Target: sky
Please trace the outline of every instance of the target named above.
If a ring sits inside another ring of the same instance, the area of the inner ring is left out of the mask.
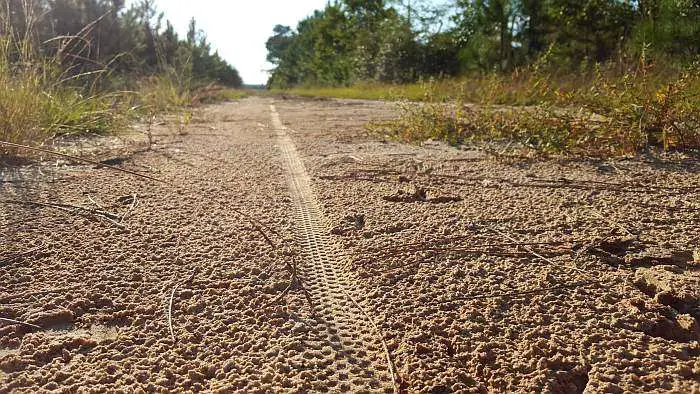
[[[165,14],[165,18],[171,21],[179,36],[184,38],[191,18],[195,18],[199,29],[203,30],[212,46],[221,56],[238,70],[245,84],[264,84],[269,77],[265,71],[273,66],[266,61],[265,41],[273,34],[272,29],[277,24],[288,25],[294,28],[300,20],[309,15],[315,10],[324,8],[328,0],[155,0],[155,7]],[[136,2],[132,0],[127,5]]]

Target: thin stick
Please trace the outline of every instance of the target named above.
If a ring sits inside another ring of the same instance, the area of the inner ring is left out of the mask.
[[[635,191],[651,190],[674,191],[689,191],[700,190],[700,186],[666,186],[646,185],[642,183],[629,181],[616,183],[612,182],[589,180],[579,180],[564,178],[559,179],[533,178],[531,182],[514,182],[505,178],[491,177],[470,177],[457,175],[434,173],[430,173],[428,176],[468,181],[476,181],[491,180],[491,181],[508,183],[514,186],[533,187],[568,187],[586,189],[599,189],[617,191],[622,191],[626,188],[628,190],[632,189]],[[595,185],[606,186],[606,188],[595,188],[585,187],[588,185]]]
[[[396,249],[404,247],[417,246],[422,246],[426,244],[447,244],[453,242],[467,239],[473,237],[470,235],[465,235],[463,236],[459,236],[447,237],[437,240],[425,242],[406,243],[401,245],[391,246],[372,248],[368,248],[367,251],[371,253],[374,252],[379,252],[390,249]]]
[[[589,206],[589,208],[596,216],[605,221],[616,226],[631,236],[635,235],[625,227],[616,221],[604,216],[602,213],[595,208]]]
[[[190,276],[183,282],[179,282],[174,285],[170,295],[168,306],[168,323],[171,336],[173,343],[176,343],[176,339],[173,327],[173,310],[174,298],[177,291],[179,287],[183,284],[191,282],[194,278],[198,270],[195,268],[192,272]],[[177,254],[174,263],[175,265],[179,260],[179,251],[181,237],[178,234],[178,241],[176,246]]]
[[[451,242],[470,238],[472,236],[457,236],[455,237],[438,240],[434,242],[419,242],[386,247],[387,248],[381,248],[371,249],[369,253],[380,253],[385,251],[405,248],[418,247],[424,246],[428,244],[432,245],[437,244],[447,244]],[[470,248],[485,248],[496,247],[511,246],[534,245],[560,245],[579,242],[579,240],[571,240],[569,241],[560,241],[538,242],[512,242],[498,243],[478,244],[470,245]]]
[[[374,257],[399,255],[407,253],[416,252],[456,252],[477,253],[481,252],[490,253],[485,250],[493,248],[501,248],[504,246],[513,246],[538,245],[562,245],[569,242],[546,242],[538,243],[534,242],[532,243],[511,243],[489,244],[478,244],[471,247],[424,247],[425,245],[408,246],[404,248],[398,246],[394,248],[387,248],[387,250],[383,251],[378,250],[371,253],[369,255]],[[501,252],[492,252],[495,254],[501,253]],[[502,252],[504,254],[509,254],[509,252]]]
[[[31,201],[11,200],[0,200],[0,203],[24,205],[30,205],[42,207],[58,209],[64,211],[73,213],[76,210],[101,217],[104,219],[121,228],[126,228],[123,224],[116,222],[115,219],[120,219],[120,215],[105,211],[70,204],[58,203],[48,203]]]
[[[194,278],[194,277],[197,272],[196,268],[189,277],[185,281],[177,283],[173,288],[170,298],[169,303],[168,321],[171,337],[174,343],[176,342],[172,321],[172,314],[175,294],[178,289],[182,284],[191,282]]]
[[[42,329],[43,327],[33,324],[20,321],[12,319],[0,317],[0,322],[2,322],[8,324],[17,324],[39,329]]]
[[[168,318],[169,329],[173,343],[177,342],[176,341],[172,321],[172,313],[175,293],[177,289],[180,284],[176,283],[172,290],[169,301]]]
[[[532,249],[528,247],[523,245],[521,247],[531,254],[556,267],[558,265],[554,261],[548,258],[543,256]],[[492,231],[498,234],[503,237],[508,239],[516,243],[519,241],[509,235],[504,233],[497,229],[492,227],[487,227]],[[588,275],[588,273],[576,267],[569,267],[585,275]]]
[[[39,246],[36,247],[27,251],[16,254],[0,260],[0,266],[2,266],[8,263],[41,250],[45,245],[44,240],[42,240]]]
[[[97,216],[100,217],[105,220],[122,229],[127,229],[127,226],[108,217],[106,216],[101,215]]]
[[[180,284],[176,283],[173,287],[170,297],[168,307],[168,323],[171,336],[173,343],[176,341],[173,328],[172,319],[172,313],[175,293],[177,289]],[[176,256],[174,262],[176,265],[179,260],[179,250],[181,239],[178,233],[178,238],[176,246]]]
[[[161,183],[168,183],[168,182],[137,172],[113,166],[105,164],[95,161],[61,153],[46,149],[8,142],[4,141],[0,141],[0,145],[45,153],[70,159],[95,165],[117,171],[122,172]]]
[[[244,217],[248,222],[252,224],[256,231],[257,231],[262,235],[265,240],[271,247],[276,248],[276,245],[266,233],[263,229],[267,230],[276,235],[279,235],[275,230],[259,222],[250,215],[236,208],[228,206],[221,202],[219,202],[220,205]]]
[[[379,328],[371,317],[366,311],[344,287],[345,286],[340,286],[341,290],[362,313],[372,326],[381,343],[382,347],[383,348],[391,377],[393,386],[396,393],[400,392],[400,386],[401,378],[396,371],[396,368],[381,329]]]
[[[120,219],[120,223],[122,223],[124,219],[132,213],[136,206],[137,202],[137,195],[134,193],[132,196],[132,201],[127,211],[122,214]]]
[[[88,199],[98,208],[102,210],[105,210],[105,208],[91,197],[92,196],[88,195]]]
[[[290,281],[289,285],[284,289],[284,291],[274,298],[262,306],[261,309],[264,309],[275,303],[284,297],[291,289],[295,283],[296,279],[295,275]]]
[[[515,257],[528,256],[528,253],[520,252],[491,252],[484,250],[472,250],[466,249],[462,251],[462,253],[483,255],[503,257]],[[383,274],[392,272],[397,270],[402,269],[423,263],[425,261],[419,260],[420,261],[415,261],[378,271],[374,271],[373,275],[374,274]],[[431,250],[429,249],[425,251],[441,251],[439,250]],[[448,248],[446,251],[450,251]]]
[[[290,283],[284,290],[284,291],[262,306],[263,309],[275,303],[284,297],[292,288],[295,284],[299,286],[304,293],[310,306],[313,311],[313,303],[311,299],[310,295],[304,286],[302,280],[299,275],[297,266],[294,258],[292,255],[292,263],[285,261],[285,265],[287,269],[290,273]]]

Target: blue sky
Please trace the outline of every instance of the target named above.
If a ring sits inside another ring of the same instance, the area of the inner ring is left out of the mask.
[[[277,24],[289,25],[294,28],[300,20],[309,15],[315,10],[325,7],[327,0],[156,0],[155,4],[158,10],[164,12],[167,19],[171,21],[180,36],[184,38],[190,18],[194,17],[199,28],[205,32],[209,41],[219,54],[237,69],[246,84],[261,84],[266,82],[268,77],[264,70],[272,66],[265,61],[267,52],[265,46],[266,39],[272,35],[272,29]],[[130,0],[127,4],[135,3],[135,0]]]

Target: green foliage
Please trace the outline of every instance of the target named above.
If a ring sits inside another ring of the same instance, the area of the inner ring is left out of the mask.
[[[638,69],[619,76],[604,74],[599,67],[588,80],[548,82],[533,71],[528,76],[514,75],[511,80],[519,80],[518,90],[511,90],[508,83],[498,76],[482,80],[481,105],[465,106],[462,101],[470,94],[457,95],[455,103],[447,104],[435,94],[434,85],[426,86],[424,104],[401,102],[399,108],[401,115],[398,120],[372,126],[376,130],[391,134],[405,141],[421,141],[429,138],[446,140],[452,143],[485,142],[515,142],[517,146],[542,154],[551,155],[604,156],[633,154],[651,149],[671,150],[684,149],[700,149],[700,75],[696,64],[672,76],[667,70],[654,70],[652,65],[642,63]],[[494,103],[506,101],[526,102],[533,99],[539,105],[531,106],[501,106]],[[569,85],[566,91],[556,86]]]
[[[187,40],[180,40],[168,21],[166,25],[149,0],[141,0],[125,10],[123,0],[6,0],[0,10],[0,139],[20,143],[41,143],[57,135],[84,133],[105,133],[115,131],[139,110],[150,115],[162,111],[178,110],[196,103],[233,97],[229,91],[211,86],[241,87],[242,83],[237,71],[212,50],[204,35],[192,20]]]
[[[299,23],[296,30],[278,25],[268,42],[269,60],[275,65],[268,86],[275,88],[333,86],[345,86],[360,82],[404,83],[450,76],[487,74],[495,71],[506,75],[533,64],[546,55],[548,71],[555,73],[576,73],[595,64],[614,61],[623,64],[640,56],[642,52],[657,59],[668,59],[677,65],[687,64],[700,57],[700,4],[691,0],[641,0],[637,1],[599,0],[455,0],[451,8],[437,1],[401,0],[365,2],[361,1],[337,0]]]
[[[91,75],[70,75],[61,70],[55,59],[43,59],[33,57],[32,47],[25,42],[13,42],[9,35],[0,40],[0,140],[18,143],[42,142],[57,135],[84,133],[106,133],[115,130],[127,120],[128,113],[121,93],[110,93],[76,87],[76,82],[84,78],[89,79]],[[17,56],[22,60],[21,66],[16,63]]]
[[[361,82],[351,86],[337,87],[304,87],[285,89],[272,89],[271,92],[279,94],[292,94],[304,97],[330,97],[350,99],[385,100],[403,100],[420,101],[424,99],[425,93],[424,84],[420,83],[405,84],[399,85],[376,82]]]
[[[236,88],[243,85],[238,72],[212,50],[203,32],[198,31],[193,20],[186,39],[180,39],[172,26],[155,8],[152,0],[139,0],[126,9],[122,0],[6,0],[7,7],[3,6],[0,12],[6,14],[0,35],[11,36],[14,42],[23,42],[30,46],[43,58],[56,59],[63,70],[68,70],[75,75],[107,69],[115,76],[125,76],[131,79],[138,76],[150,76],[164,71],[168,66],[184,63],[183,58],[191,64],[192,79],[213,82]],[[100,81],[109,85],[115,81],[111,79]]]
[[[686,59],[696,58],[700,53],[700,4],[691,0],[643,0],[639,2],[638,22],[635,26],[631,39],[628,45],[634,56],[639,56],[644,51],[651,52],[659,57],[670,55],[675,58]]]
[[[325,9],[299,22],[296,31],[286,26],[275,26],[274,35],[267,41],[268,59],[276,66],[267,85],[276,88],[286,88],[299,85],[316,86],[334,86],[347,85],[360,81],[403,82],[414,80],[418,72],[416,65],[418,58],[416,36],[407,21],[392,8],[386,8],[384,1],[347,1],[328,3]]]
[[[243,82],[235,69],[219,56],[218,52],[212,52],[209,44],[204,33],[196,28],[196,23],[193,18],[190,22],[186,43],[184,43],[185,48],[189,51],[191,64],[192,62],[191,71],[193,78],[204,81],[211,82],[215,82],[222,85],[234,88],[240,88]],[[163,60],[167,64],[173,61],[167,58]]]

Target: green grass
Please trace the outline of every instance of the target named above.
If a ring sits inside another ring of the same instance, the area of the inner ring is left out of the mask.
[[[631,155],[650,150],[700,150],[700,74],[696,65],[676,73],[655,71],[651,66],[645,66],[618,76],[595,72],[589,80],[573,84],[557,84],[536,74],[517,80],[512,76],[493,76],[490,81],[481,81],[476,93],[468,91],[452,100],[447,100],[437,84],[426,86],[423,103],[419,104],[405,100],[398,103],[400,115],[398,119],[380,124],[373,124],[370,128],[406,141],[421,141],[429,138],[446,140],[454,144],[496,142],[512,145],[539,155],[602,156]],[[479,104],[472,106],[464,105],[475,94],[479,94]]]
[[[209,85],[209,86],[195,90],[192,97],[191,104],[195,105],[215,103],[238,100],[249,96],[251,92],[241,89],[235,89],[223,87],[216,85]]]
[[[124,128],[128,122],[141,115],[150,116],[161,113],[178,113],[183,116],[189,116],[191,107],[202,104],[239,99],[248,95],[247,91],[230,89],[212,85],[194,89],[190,80],[174,71],[140,80],[138,91],[104,91],[95,87],[93,74],[68,78],[61,70],[55,60],[26,55],[22,69],[11,59],[19,46],[4,39],[0,44],[0,141],[29,145],[40,145],[59,135],[102,134],[116,133]]]
[[[427,139],[443,139],[455,144],[466,143],[500,142],[541,155],[601,156],[630,155],[651,149],[664,150],[700,150],[700,65],[694,64],[681,69],[661,64],[652,64],[642,57],[638,64],[628,65],[611,64],[590,68],[578,73],[546,73],[537,66],[507,74],[495,74],[440,80],[404,85],[365,83],[349,87],[311,88],[307,87],[288,90],[283,92],[305,96],[384,100],[397,102],[400,118],[390,122],[372,124],[368,127],[405,141],[421,141]]]
[[[154,115],[167,112],[177,112],[180,125],[188,123],[191,116],[191,107],[201,104],[241,98],[248,92],[220,87],[213,84],[206,85],[192,79],[191,64],[186,63],[177,67],[165,64],[161,65],[162,72],[157,75],[139,79],[133,75],[114,76],[108,67],[90,72],[78,73],[62,62],[60,53],[52,57],[43,55],[41,46],[32,42],[33,31],[18,35],[3,9],[0,13],[0,26],[5,34],[0,39],[0,141],[26,145],[40,145],[55,137],[63,135],[104,134],[119,132],[132,120],[140,116],[146,116],[152,119]],[[0,149],[0,154],[11,153],[8,149]],[[137,89],[127,89],[130,85]]]
[[[102,134],[114,132],[127,122],[130,111],[128,93],[118,92],[102,92],[96,87],[102,77],[108,74],[106,69],[90,73],[75,74],[60,67],[60,59],[42,57],[31,45],[27,39],[17,39],[8,26],[4,28],[10,33],[0,38],[0,141],[34,145],[43,143],[57,136],[91,133]]]
[[[135,97],[139,112],[151,114],[151,115],[164,112],[174,111],[189,105],[191,100],[191,92],[189,86],[189,82],[183,82],[167,74],[150,76],[140,81],[136,97]]]
[[[508,75],[494,74],[490,75],[442,79],[400,85],[380,83],[359,83],[355,85],[346,87],[300,87],[283,90],[274,88],[271,93],[284,93],[307,97],[319,97],[395,101],[407,100],[412,101],[446,101],[460,99],[468,102],[519,105],[531,105],[546,99],[551,99],[555,97],[544,97],[543,92],[547,88],[532,75],[524,76],[521,72]],[[565,81],[561,78],[561,85],[572,85],[574,81]]]
[[[360,83],[355,85],[347,87],[302,87],[283,90],[279,89],[273,89],[271,93],[283,93],[296,95],[304,97],[327,97],[349,99],[384,100],[395,100],[399,98],[405,98],[414,101],[421,101],[425,92],[425,85],[420,83],[401,85],[396,85],[376,83]],[[449,92],[448,88],[442,91]]]
[[[120,127],[125,122],[124,109],[120,103],[119,93],[103,94],[87,92],[66,82],[62,82],[62,76],[56,72],[54,65],[49,62],[36,63],[23,69],[16,69],[4,58],[0,57],[0,140],[22,144],[31,143],[41,143],[58,135],[89,133],[109,133]]]

